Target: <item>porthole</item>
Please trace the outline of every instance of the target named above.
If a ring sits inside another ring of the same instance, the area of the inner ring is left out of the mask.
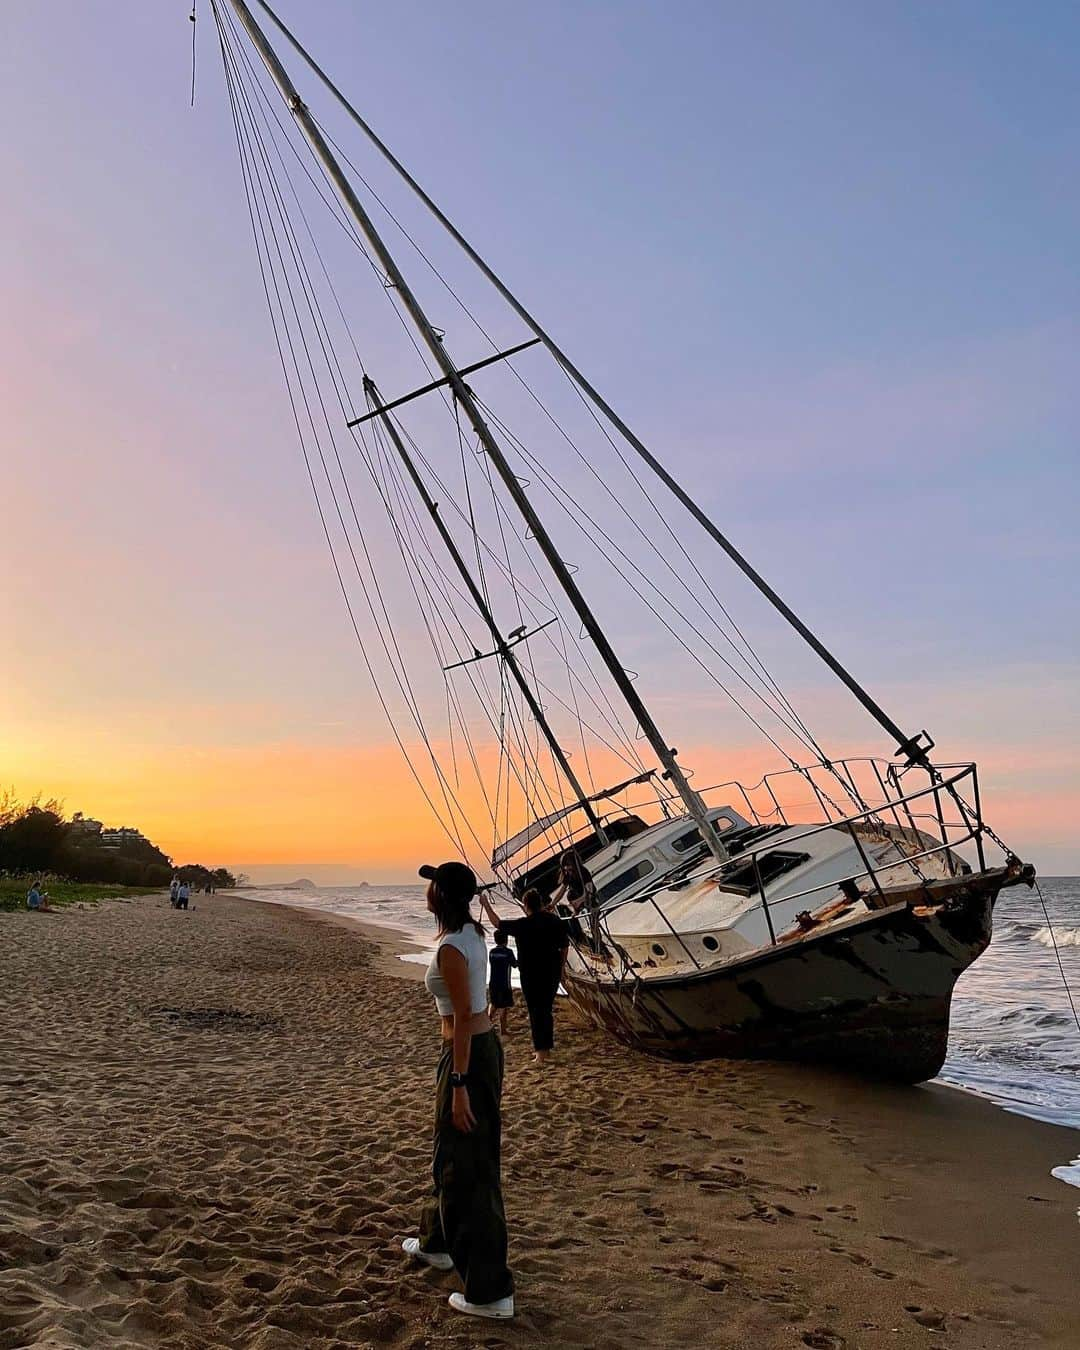
[[[702,940],[702,945],[707,951],[714,952],[718,951],[720,945],[716,937],[710,934],[705,936]]]
[[[652,954],[661,958],[665,958],[667,954],[665,949],[660,943],[652,943],[651,950]]]

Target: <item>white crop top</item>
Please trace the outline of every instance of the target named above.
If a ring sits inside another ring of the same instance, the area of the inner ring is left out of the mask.
[[[468,922],[460,932],[440,935],[439,950],[447,946],[453,947],[463,955],[467,965],[470,1000],[470,1011],[475,1014],[487,1010],[487,974],[488,956],[485,942],[472,923]],[[434,998],[438,1013],[442,1016],[452,1016],[454,1009],[445,982],[439,969],[437,949],[425,975],[425,985]]]

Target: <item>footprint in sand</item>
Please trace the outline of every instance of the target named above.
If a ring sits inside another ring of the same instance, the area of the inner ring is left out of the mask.
[[[837,1333],[826,1327],[820,1327],[810,1331],[804,1332],[802,1336],[803,1344],[815,1350],[843,1350],[846,1345],[845,1339]]]
[[[946,1326],[946,1316],[940,1310],[933,1308],[924,1308],[918,1305],[905,1305],[905,1310],[917,1324],[933,1331],[944,1331]]]

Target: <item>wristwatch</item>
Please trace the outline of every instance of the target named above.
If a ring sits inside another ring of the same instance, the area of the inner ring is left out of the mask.
[[[450,1085],[452,1089],[463,1088],[467,1087],[468,1078],[467,1073],[460,1073],[452,1071],[450,1075]]]

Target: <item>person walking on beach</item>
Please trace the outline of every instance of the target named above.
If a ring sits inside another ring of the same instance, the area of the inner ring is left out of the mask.
[[[507,1034],[507,1015],[514,1002],[511,980],[511,970],[518,965],[517,959],[507,946],[508,935],[504,929],[496,927],[494,934],[495,946],[489,954],[489,992],[490,1002],[489,1015],[493,1020],[498,1012],[498,1025],[501,1036]]]
[[[178,885],[176,907],[187,911],[190,894],[190,888],[187,882],[182,880]]]
[[[442,1053],[437,1066],[433,1166],[434,1195],[422,1209],[419,1236],[402,1240],[405,1253],[439,1270],[456,1269],[464,1281],[464,1293],[451,1293],[449,1303],[453,1310],[483,1318],[504,1319],[514,1316],[513,1278],[507,1264],[507,1232],[501,1186],[501,1097],[504,1069],[503,1051],[487,1011],[487,954],[482,929],[469,910],[478,885],[473,871],[460,861],[421,867],[419,875],[428,880],[427,906],[437,922],[437,949],[424,978],[442,1021]]]
[[[569,940],[565,924],[546,908],[548,901],[539,890],[530,887],[522,898],[525,916],[507,921],[497,915],[485,896],[481,895],[481,905],[495,927],[514,937],[517,947],[522,992],[528,1013],[536,1063],[545,1064],[554,1046],[554,1003],[561,978]]]
[[[174,909],[177,905],[178,893],[180,883],[178,877],[174,876],[170,883],[169,889],[170,903]]]

